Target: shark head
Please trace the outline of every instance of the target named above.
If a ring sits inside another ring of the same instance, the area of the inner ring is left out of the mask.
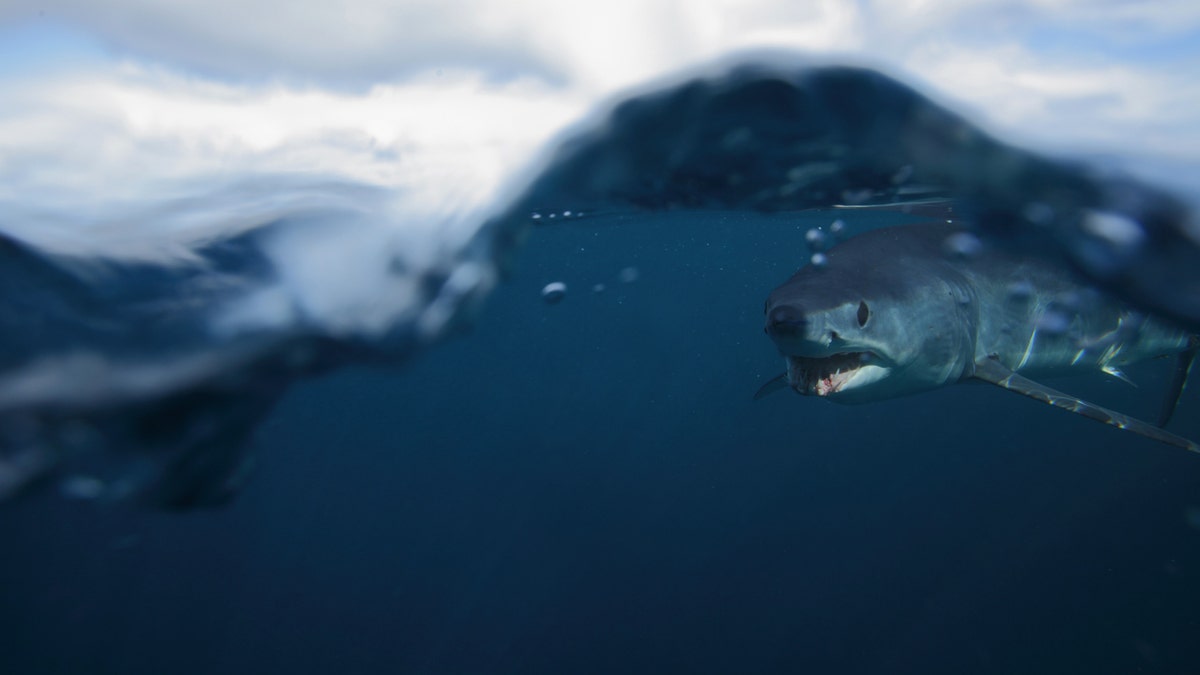
[[[851,239],[829,251],[824,265],[804,267],[770,294],[765,305],[765,330],[786,360],[788,385],[797,392],[844,403],[859,403],[906,395],[954,382],[971,373],[977,317],[975,297],[968,280],[947,261],[939,242],[888,241],[889,232],[880,230]]]
[[[1129,316],[1129,308],[1100,301],[1081,305],[1073,319],[1122,342],[1129,362],[1174,352],[1179,354],[1175,375],[1158,427],[1055,390],[1016,372],[1031,358],[1040,360],[1042,369],[1073,368],[1088,350],[1071,339],[1068,351],[1057,348],[1062,340],[1051,334],[1042,346],[1036,318],[1042,307],[1030,297],[1084,292],[1055,260],[1007,255],[1003,250],[964,245],[971,234],[948,222],[897,226],[872,231],[835,246],[817,263],[803,268],[771,293],[765,304],[765,329],[784,357],[788,372],[765,383],[755,395],[755,400],[787,386],[800,393],[843,403],[861,403],[906,395],[969,379],[991,384],[1139,435],[1200,454],[1200,445],[1160,428],[1169,420],[1200,347],[1200,339],[1173,327],[1136,321],[1122,336],[1122,325]],[[1080,368],[1110,366],[1112,342]],[[1013,281],[1029,285],[1032,291],[1013,294]]]

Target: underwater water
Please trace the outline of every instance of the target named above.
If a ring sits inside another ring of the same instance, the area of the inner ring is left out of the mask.
[[[750,68],[653,92],[624,104],[552,153],[524,191],[492,212],[477,234],[433,262],[368,255],[331,261],[332,278],[375,264],[388,275],[394,297],[352,307],[288,283],[290,264],[321,255],[330,230],[372,215],[372,198],[334,185],[317,207],[271,214],[259,227],[203,247],[192,265],[116,264],[97,269],[14,242],[6,243],[3,302],[6,339],[0,404],[9,499],[0,510],[3,655],[6,672],[90,673],[339,672],[1193,672],[1200,662],[1200,472],[1196,457],[990,387],[964,385],[861,407],[783,394],[753,402],[753,392],[782,367],[763,329],[763,298],[809,257],[808,231],[842,219],[851,231],[920,221],[919,213],[826,207],[945,196],[999,242],[1053,252],[1094,282],[1152,310],[1194,326],[1195,245],[1187,243],[1190,211],[1167,193],[1003,146],[893,81],[858,70],[779,71]],[[1141,418],[1154,417],[1170,366],[1155,361],[1127,370],[1139,387],[1096,375],[1053,382],[1056,386]],[[1145,245],[1121,247],[1089,218],[1099,212],[1139,227]],[[1185,392],[1172,431],[1200,437],[1195,389]],[[540,296],[551,281],[568,287],[557,304]]]

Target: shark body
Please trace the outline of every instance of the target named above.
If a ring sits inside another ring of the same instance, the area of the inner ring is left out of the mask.
[[[1200,446],[1161,428],[1169,421],[1196,352],[1196,337],[1164,321],[1143,314],[1077,282],[1068,271],[1050,261],[1014,256],[997,247],[984,246],[959,226],[945,222],[878,229],[844,241],[826,253],[824,264],[806,266],[770,294],[765,305],[765,330],[785,358],[787,372],[763,386],[758,396],[783,388],[841,403],[863,403],[911,394],[966,381],[979,379],[1168,444],[1200,453]],[[1122,377],[1121,366],[1177,353],[1177,372],[1157,427],[1040,385],[1033,378],[1101,370]]]

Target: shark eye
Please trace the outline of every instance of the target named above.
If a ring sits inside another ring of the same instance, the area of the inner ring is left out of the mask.
[[[864,327],[869,319],[870,317],[870,311],[865,301],[861,301],[857,311],[857,320],[860,327]]]

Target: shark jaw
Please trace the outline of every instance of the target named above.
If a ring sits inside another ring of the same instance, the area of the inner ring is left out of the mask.
[[[889,370],[872,351],[848,351],[821,357],[785,356],[788,383],[791,388],[802,395],[829,397],[863,387],[886,377]]]

